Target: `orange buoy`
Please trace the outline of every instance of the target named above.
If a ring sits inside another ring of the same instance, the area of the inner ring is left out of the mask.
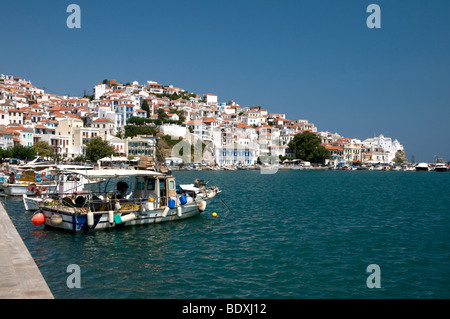
[[[43,213],[37,213],[35,214],[34,214],[31,221],[35,226],[39,226],[45,223],[45,217]]]

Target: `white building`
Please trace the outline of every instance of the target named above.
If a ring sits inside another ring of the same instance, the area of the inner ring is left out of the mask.
[[[187,128],[179,125],[169,124],[164,124],[160,126],[159,125],[159,129],[163,134],[168,135],[175,137],[182,137],[186,136],[188,131]]]
[[[103,140],[107,140],[116,133],[115,128],[115,122],[109,118],[99,118],[95,120],[94,120],[92,124],[92,127],[97,128],[99,133],[99,135]]]
[[[205,94],[203,98],[203,100],[207,103],[205,104],[212,105],[216,105],[218,102],[218,97],[216,95],[212,94]]]
[[[362,144],[368,151],[372,151],[376,154],[377,158],[372,158],[373,161],[378,162],[385,163],[389,163],[393,161],[398,150],[404,150],[403,144],[402,146],[397,139],[393,141],[390,137],[385,137],[381,134],[377,137],[369,138],[363,141]],[[384,150],[384,152],[380,152],[380,148]]]
[[[9,113],[5,111],[0,110],[0,125],[2,125],[6,126],[10,123],[9,120]]]
[[[256,164],[258,156],[257,155],[257,150],[250,147],[238,144],[229,144],[224,146],[220,146],[215,148],[214,157],[216,164],[220,166],[239,165],[252,165]]]
[[[10,124],[24,124],[24,113],[22,110],[16,109],[10,109],[8,110],[9,120]]]
[[[94,97],[96,100],[100,99],[101,96],[107,92],[106,84],[97,84],[93,89],[94,93]]]

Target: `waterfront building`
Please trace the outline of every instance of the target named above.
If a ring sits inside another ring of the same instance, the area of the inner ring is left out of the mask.
[[[128,156],[128,141],[114,136],[109,136],[107,140],[110,145],[115,149],[117,157],[118,156]]]
[[[340,147],[341,146],[327,144],[323,146],[330,152],[331,156],[331,158],[327,162],[333,165],[336,166],[341,162],[344,160],[344,148]]]
[[[393,162],[395,156],[398,151],[404,151],[404,147],[399,142],[397,139],[393,140],[389,137],[385,137],[381,133],[379,136],[375,136],[372,138],[365,139],[362,143],[367,150],[374,152],[373,158],[372,159],[374,162],[389,163]]]
[[[256,164],[257,158],[257,150],[245,145],[233,143],[234,144],[230,144],[221,146],[217,146],[214,151],[214,157],[216,164],[220,166],[239,165],[243,165],[248,166]]]
[[[144,156],[150,156],[154,157],[156,153],[156,145],[158,137],[142,135],[139,135],[133,138],[127,138],[127,144],[128,152],[127,156],[139,157]]]

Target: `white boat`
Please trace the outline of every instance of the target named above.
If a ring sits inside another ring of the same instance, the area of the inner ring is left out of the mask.
[[[201,199],[205,200],[213,198],[216,194],[220,193],[219,189],[216,187],[207,187],[205,181],[196,179],[193,184],[182,184],[180,185],[180,189],[183,193],[188,195],[187,200],[190,201],[197,199]]]
[[[9,174],[8,174],[4,172],[0,172],[0,190],[3,191],[4,189],[4,188],[3,184],[8,181],[9,177]]]
[[[449,170],[449,168],[443,163],[436,163],[435,167],[435,171],[441,172],[445,172]]]
[[[177,192],[175,176],[147,170],[112,170],[94,170],[86,171],[78,170],[73,172],[88,179],[95,179],[102,178],[106,179],[104,192],[100,193],[89,192],[74,194],[76,196],[61,196],[56,200],[45,202],[40,206],[40,210],[34,214],[43,214],[45,226],[75,232],[107,229],[122,227],[181,220],[197,215],[206,209],[207,201],[220,191],[216,188],[209,187],[214,193],[207,196],[193,196],[187,191],[181,189]],[[132,193],[132,197],[127,199],[127,193],[128,183],[121,179],[134,178],[134,189]],[[109,192],[106,185],[116,185],[115,190]],[[111,182],[115,180],[115,184]]]
[[[9,183],[3,183],[5,195],[14,196],[21,196],[25,194],[29,196],[34,196],[36,193],[36,191],[45,192],[47,191],[53,194],[56,190],[56,183],[48,184],[41,184],[29,182],[18,182],[13,184]]]
[[[38,156],[35,159],[28,163],[24,165],[20,165],[16,168],[23,169],[28,169],[41,170],[47,168],[52,168],[58,170],[70,170],[85,169],[89,170],[94,169],[93,165],[89,163],[79,164],[59,164],[52,161],[48,161],[44,160]]]
[[[33,196],[40,192],[55,192],[57,184],[54,180],[37,182],[36,174],[34,170],[26,170],[22,172],[20,177],[16,181],[14,175],[11,175],[9,179],[3,183],[3,189],[5,193],[10,196],[21,196],[25,194],[29,196]]]
[[[56,174],[56,187],[51,191],[41,191],[36,194],[37,196],[30,197],[26,194],[22,195],[23,199],[23,203],[26,210],[36,211],[43,202],[53,196],[63,196],[83,191],[85,187],[93,184],[101,182],[103,180],[88,180],[82,176],[75,174],[71,172],[65,172],[60,174]]]
[[[25,210],[30,211],[34,211],[39,210],[40,204],[43,202],[44,198],[40,197],[29,197],[25,194],[23,194],[23,201]]]
[[[428,164],[426,163],[419,163],[415,168],[416,171],[428,171],[429,169]]]

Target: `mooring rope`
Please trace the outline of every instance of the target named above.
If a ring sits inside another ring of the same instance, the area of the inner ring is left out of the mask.
[[[217,194],[218,199],[219,199],[224,206],[228,209],[230,213],[233,213],[231,209],[230,208],[221,197],[220,194]]]

